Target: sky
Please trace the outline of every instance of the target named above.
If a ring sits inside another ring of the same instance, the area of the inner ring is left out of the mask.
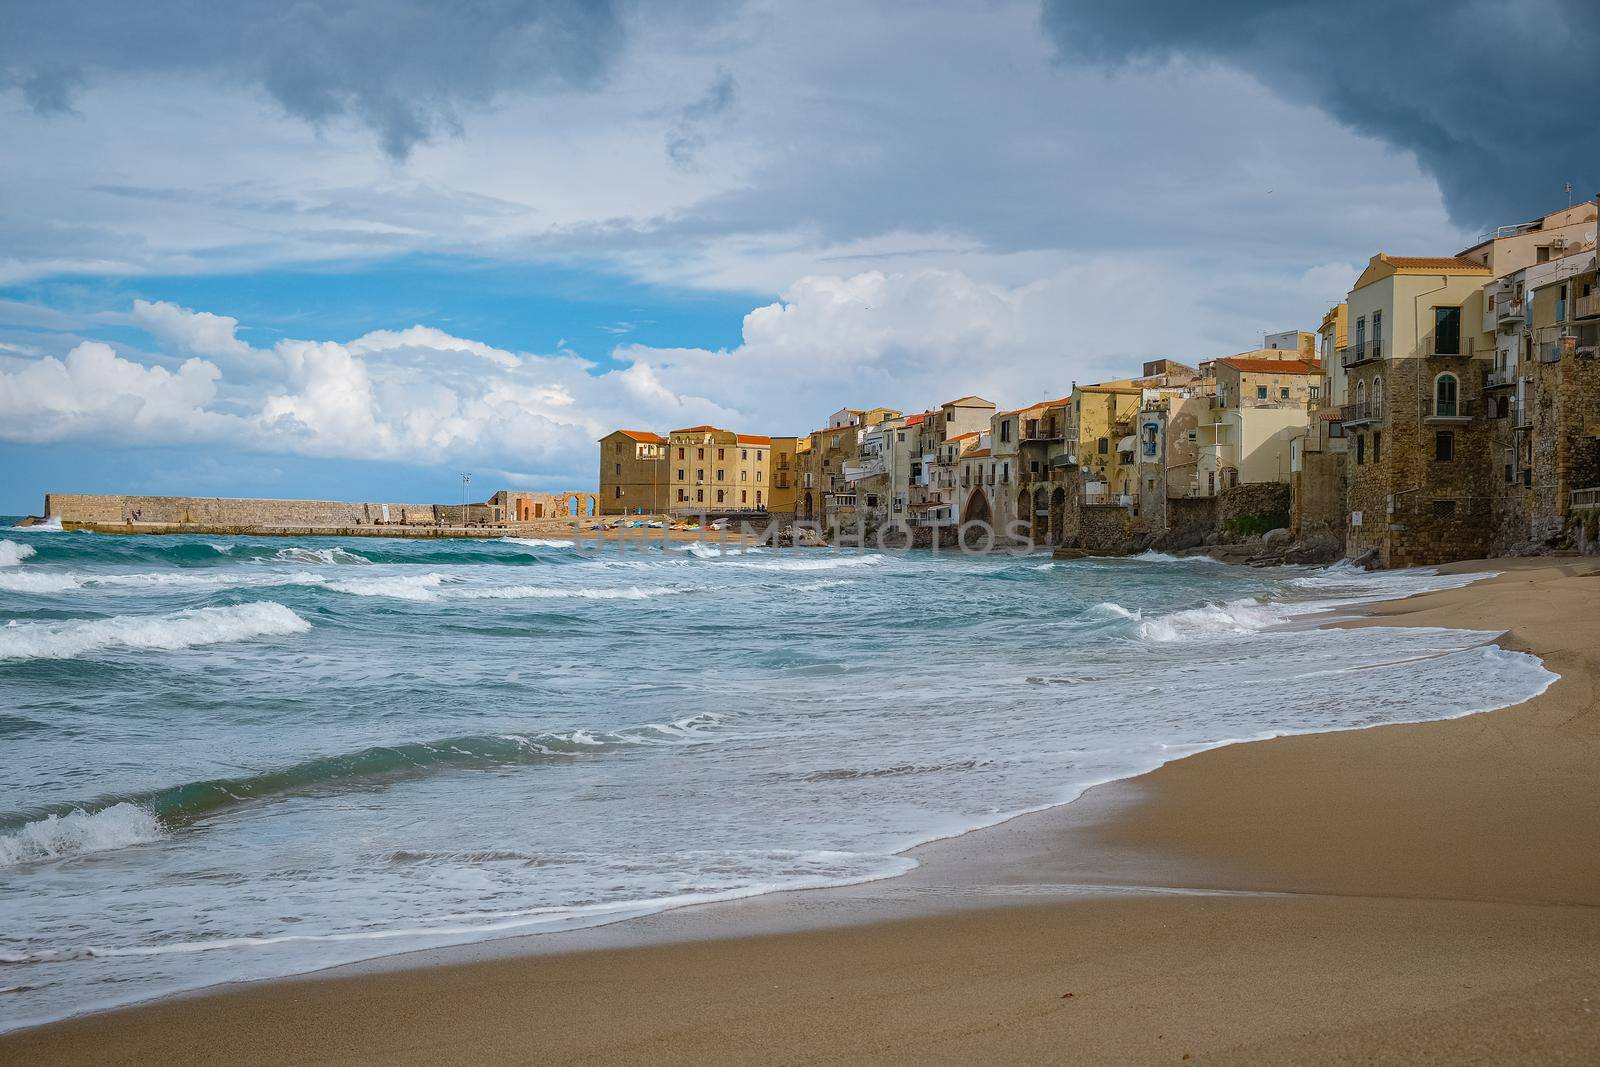
[[[565,0],[307,0],[196,6],[191,0],[0,2],[0,513],[38,513],[45,490],[443,500],[505,488],[592,489],[604,432],[715,423],[748,432],[804,434],[841,406],[919,409],[971,392],[1014,407],[1166,357],[1192,361],[1255,347],[1265,332],[1314,328],[1373,253],[1452,255],[1485,230],[1555,209],[1600,189],[1600,146],[1587,105],[1600,79],[1600,15],[1580,2],[1375,3],[984,0],[949,3]]]

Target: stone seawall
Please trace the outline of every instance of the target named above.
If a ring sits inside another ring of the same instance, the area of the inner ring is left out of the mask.
[[[441,519],[435,505],[394,503],[103,494],[48,494],[45,498],[45,519],[59,519],[65,528],[122,526],[203,527],[219,533],[222,528],[252,531],[261,528],[347,528],[381,526],[433,526]]]

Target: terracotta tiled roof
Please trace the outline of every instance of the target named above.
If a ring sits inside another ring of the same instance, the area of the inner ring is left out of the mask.
[[[1481,262],[1463,257],[1409,257],[1380,254],[1380,258],[1399,269],[1417,269],[1433,271],[1446,270],[1467,270],[1477,273],[1490,273],[1489,269]]]
[[[1321,361],[1309,361],[1294,359],[1278,360],[1258,358],[1234,357],[1227,357],[1216,360],[1217,365],[1224,365],[1245,373],[1271,373],[1291,375],[1323,374]]]
[[[969,459],[985,458],[991,456],[992,453],[990,449],[977,449],[964,454],[962,458]]]
[[[968,395],[943,403],[940,408],[972,402],[976,402],[981,404],[989,402],[983,398],[973,395]]]
[[[972,431],[946,438],[947,441],[956,441],[963,440],[974,437],[980,436],[983,431]]]
[[[740,444],[759,444],[770,445],[772,440],[770,436],[763,435],[743,434],[738,434],[737,439]]]
[[[708,425],[701,425],[669,431],[674,434],[681,433],[722,432],[720,428]]]
[[[910,427],[920,425],[926,420],[926,413],[920,413],[906,417],[905,427]]]
[[[650,443],[666,443],[666,439],[651,431],[623,430],[614,431],[624,435],[637,442]]]

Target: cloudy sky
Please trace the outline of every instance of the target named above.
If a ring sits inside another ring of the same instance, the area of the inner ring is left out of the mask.
[[[595,482],[595,438],[618,425],[663,429],[710,420],[751,432],[804,433],[841,405],[919,408],[970,391],[1015,405],[1166,355],[1193,360],[1254,346],[1265,331],[1313,327],[1371,253],[1451,254],[1488,227],[1533,216],[1600,188],[1592,113],[1600,16],[1579,2],[1495,3],[1031,0],[949,3],[566,0],[243,0],[201,9],[188,0],[0,0],[0,513],[37,512],[45,489],[452,499],[465,469],[478,487],[578,488]]]

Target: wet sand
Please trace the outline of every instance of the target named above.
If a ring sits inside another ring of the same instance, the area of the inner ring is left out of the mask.
[[[1501,644],[1538,655],[1562,678],[1528,704],[1451,721],[1292,737],[1215,749],[1089,792],[1078,802],[916,850],[921,867],[902,878],[834,890],[789,893],[687,909],[603,928],[398,957],[297,979],[226,988],[0,1037],[0,1062],[61,1063],[819,1062],[904,1061],[1334,1063],[1593,1062],[1600,1057],[1600,872],[1600,579],[1595,561],[1536,560],[1458,566],[1507,572],[1486,582],[1373,607],[1356,625],[1434,625],[1505,631]]]

